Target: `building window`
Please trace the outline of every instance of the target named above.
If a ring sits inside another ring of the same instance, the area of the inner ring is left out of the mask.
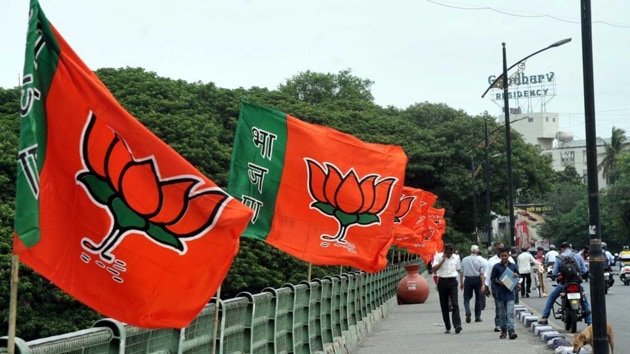
[[[533,117],[529,117],[528,119],[528,123],[529,121],[530,123],[534,121],[534,118]]]
[[[556,120],[555,118],[556,117],[552,118],[552,122],[554,122],[555,124]]]
[[[573,151],[564,151],[560,153],[562,166],[563,165],[565,166],[570,165],[575,165],[575,152]]]
[[[547,123],[549,120],[548,118],[550,117],[545,117]]]

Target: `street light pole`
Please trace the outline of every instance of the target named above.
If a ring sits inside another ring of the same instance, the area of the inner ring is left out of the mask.
[[[507,67],[507,63],[505,42],[502,43],[503,76],[504,80],[503,89],[505,128],[507,163],[507,177],[508,199],[508,204],[510,227],[509,226],[510,243],[509,241],[510,246],[515,246],[515,227],[514,204],[512,169],[512,153],[511,134],[509,116],[509,103],[508,90],[509,84],[506,80],[508,71]]]
[[[472,241],[477,244],[479,243],[478,222],[478,218],[477,195],[477,189],[475,185],[475,167],[474,158],[471,154],[471,174],[473,194],[473,210],[474,228],[475,240]]]
[[[484,129],[485,141],[484,145],[485,155],[485,161],[486,197],[486,207],[487,229],[487,240],[489,246],[492,241],[492,224],[491,209],[490,202],[491,204],[490,183],[490,176],[489,153],[488,128],[487,121],[487,116],[484,119]]]
[[[508,94],[509,80],[507,75],[509,70],[519,64],[531,57],[546,50],[563,45],[571,41],[571,37],[556,42],[521,59],[508,68],[507,63],[505,42],[502,43],[502,51],[503,67],[502,74],[495,79],[486,90],[481,97],[483,98],[491,88],[503,88],[504,109],[505,121],[505,127],[507,162],[507,172],[508,194],[509,202],[508,207],[509,211],[510,229],[509,233],[510,237],[510,246],[515,246],[515,227],[514,202],[512,172],[512,152],[510,128],[509,113],[509,99]]]

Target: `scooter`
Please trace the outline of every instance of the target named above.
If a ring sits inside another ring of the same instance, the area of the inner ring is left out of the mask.
[[[620,282],[621,280],[624,284],[626,286],[630,285],[630,265],[624,265],[620,271]]]

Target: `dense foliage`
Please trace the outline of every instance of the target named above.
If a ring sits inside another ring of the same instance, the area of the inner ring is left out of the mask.
[[[300,73],[280,85],[276,91],[256,87],[230,90],[219,88],[211,83],[192,83],[164,78],[140,68],[100,69],[96,73],[125,108],[202,172],[223,187],[227,184],[232,143],[242,98],[285,112],[309,122],[329,126],[370,142],[401,145],[408,156],[405,184],[430,191],[439,196],[437,206],[446,208],[447,231],[444,240],[457,244],[462,250],[474,240],[475,201],[480,211],[485,209],[484,154],[483,143],[485,123],[492,132],[489,147],[492,203],[491,209],[499,214],[507,214],[507,195],[505,161],[505,141],[501,124],[488,116],[471,117],[464,112],[441,104],[421,102],[404,109],[376,106],[370,91],[372,81],[354,77],[348,69],[336,74]],[[20,274],[17,335],[25,339],[32,339],[89,327],[99,315],[80,305],[23,265]],[[10,256],[12,245],[18,129],[19,88],[0,89],[0,292],[6,296],[0,297],[0,332],[6,333],[8,314]],[[308,265],[260,242],[243,239],[240,250],[221,289],[223,298],[233,297],[242,291],[256,293],[266,287],[277,287],[307,279]],[[527,144],[513,131],[513,181],[520,203],[541,202],[557,175],[552,172],[548,157],[541,156],[539,149]],[[340,273],[340,267],[313,267],[312,278]],[[615,217],[626,221],[630,213],[626,212]]]

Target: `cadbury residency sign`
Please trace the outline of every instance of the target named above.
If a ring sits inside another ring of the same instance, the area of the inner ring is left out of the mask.
[[[555,73],[551,71],[545,74],[531,75],[527,75],[522,72],[515,74],[508,78],[508,89],[516,85],[516,90],[512,90],[508,92],[508,99],[519,98],[551,97],[555,96]],[[499,93],[498,91],[492,96],[492,100],[503,100],[503,92],[502,89]],[[488,84],[492,84],[497,77],[495,74],[488,77]]]

